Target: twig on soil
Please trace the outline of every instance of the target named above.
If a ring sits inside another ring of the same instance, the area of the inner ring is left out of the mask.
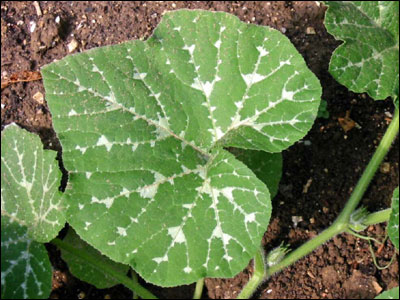
[[[10,78],[2,80],[1,83],[1,89],[3,89],[14,83],[22,82],[26,82],[40,80],[42,79],[41,73],[38,71],[23,71],[21,72],[15,73],[10,76]]]

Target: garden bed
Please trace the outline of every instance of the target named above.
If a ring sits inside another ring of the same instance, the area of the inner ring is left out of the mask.
[[[159,22],[164,11],[183,8],[225,11],[237,15],[241,20],[278,29],[288,37],[302,55],[310,69],[317,75],[323,88],[323,99],[328,102],[329,119],[319,118],[305,138],[283,152],[283,174],[277,195],[273,200],[273,210],[270,225],[262,241],[267,252],[284,241],[295,248],[331,224],[343,207],[390,122],[393,111],[392,101],[374,101],[365,94],[354,94],[335,81],[328,72],[328,65],[332,51],[340,44],[327,33],[323,23],[325,8],[314,2],[281,1],[277,2],[106,2],[40,2],[40,11],[30,2],[2,2],[1,11],[2,53],[1,61],[3,78],[24,70],[39,70],[44,65],[73,53],[104,45],[110,45],[133,39],[148,38]],[[271,278],[261,286],[255,298],[374,298],[381,288],[385,290],[398,285],[398,259],[386,270],[378,270],[372,261],[367,242],[343,233],[305,258]],[[46,97],[41,80],[14,84],[2,90],[2,128],[13,121],[40,136],[46,148],[57,150],[61,158],[61,148],[53,129],[48,108],[38,92]],[[104,298],[107,294],[112,298],[132,298],[131,292],[122,285],[101,291],[73,277],[54,246],[49,245],[50,258],[54,266],[52,298]],[[398,182],[399,143],[397,139],[364,197],[362,203],[371,211],[389,207],[392,193]],[[252,271],[251,262],[249,267],[232,279],[206,279],[203,297],[216,298],[235,298],[246,283]],[[160,298],[191,298],[195,285],[172,288],[160,288],[142,283]],[[386,265],[390,260],[395,250],[389,240],[382,249],[374,248],[379,265]],[[364,234],[378,237],[385,234],[385,225],[369,226]],[[347,116],[356,123],[352,128],[343,125],[343,119]]]

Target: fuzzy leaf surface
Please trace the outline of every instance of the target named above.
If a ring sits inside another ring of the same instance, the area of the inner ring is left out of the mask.
[[[43,244],[32,240],[29,236],[28,229],[16,221],[12,221],[8,216],[2,215],[1,222],[1,299],[45,299],[49,297],[51,291],[52,277],[52,268],[48,256],[47,251]]]
[[[70,171],[70,183],[65,194],[69,203],[68,220],[83,239],[104,254],[116,261],[129,264],[147,281],[163,286],[172,286],[191,283],[203,277],[232,277],[244,268],[257,250],[270,218],[271,204],[268,189],[247,167],[223,148],[229,146],[273,152],[280,152],[304,136],[312,125],[318,110],[321,92],[319,81],[308,69],[303,59],[285,36],[270,28],[246,24],[230,14],[182,10],[165,14],[161,22],[147,41],[132,41],[112,46],[99,48],[65,58],[42,69],[48,104],[51,110],[55,129],[62,144],[65,167]]]
[[[390,239],[397,249],[399,249],[399,187],[397,187],[394,191],[392,199],[392,210],[389,221],[388,226],[388,234]]]
[[[47,242],[55,237],[65,224],[65,214],[61,194],[58,190],[61,180],[61,175],[56,158],[57,152],[43,149],[43,145],[40,139],[37,135],[30,133],[14,124],[11,124],[2,131],[1,137],[2,141],[1,146],[1,212],[2,216],[9,216],[11,219],[28,228],[29,237],[39,242]]]
[[[336,80],[351,90],[358,93],[366,92],[377,101],[391,96],[394,100],[399,94],[399,1],[323,1],[328,7],[325,18],[325,25],[329,33],[337,39],[344,41],[334,52],[331,59],[329,70]]]

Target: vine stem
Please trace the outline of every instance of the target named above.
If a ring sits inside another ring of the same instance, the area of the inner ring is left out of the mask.
[[[369,214],[363,222],[363,224],[367,226],[376,224],[384,222],[388,220],[389,220],[392,209],[390,208],[383,210]]]
[[[254,271],[253,275],[249,280],[249,281],[238,296],[237,299],[247,299],[251,297],[251,296],[266,277],[265,263],[263,253],[263,249],[260,248],[256,254],[254,258]]]
[[[196,283],[195,291],[194,294],[193,299],[201,299],[201,297],[203,290],[204,282],[205,278],[203,278],[199,279]]]
[[[265,279],[280,271],[313,251],[321,245],[337,235],[346,231],[349,226],[350,215],[357,207],[368,186],[382,161],[388,152],[399,131],[399,109],[396,107],[394,116],[381,141],[353,191],[350,197],[342,211],[332,225],[318,235],[314,238],[308,241],[287,255],[278,263],[266,269],[265,274],[262,279],[255,278],[253,283],[260,283]],[[366,220],[369,225],[387,221],[390,215],[390,209],[372,214]],[[249,282],[238,296],[238,299],[242,299],[249,298],[256,289],[258,285],[250,284],[254,278],[251,278]],[[255,259],[259,254],[257,252]],[[255,275],[252,277],[258,277]]]
[[[50,242],[59,248],[72,254],[77,257],[82,259],[100,272],[105,273],[110,276],[114,278],[119,282],[123,284],[134,292],[135,294],[144,299],[158,299],[152,293],[143,287],[136,281],[123,274],[108,264],[99,262],[98,260],[86,252],[75,248],[74,246],[67,243],[58,238],[55,238]]]

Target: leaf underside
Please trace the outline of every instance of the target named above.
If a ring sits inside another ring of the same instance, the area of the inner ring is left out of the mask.
[[[391,204],[392,210],[388,225],[388,234],[390,239],[397,249],[399,249],[399,187],[397,187],[394,191],[392,199],[392,206]]]
[[[95,286],[99,289],[105,289],[121,283],[106,273],[102,273],[99,269],[93,267],[84,260],[67,251],[61,250],[62,259],[67,263],[69,271],[76,277]],[[63,241],[72,245],[81,252],[84,252],[93,257],[97,260],[100,266],[106,264],[115,270],[118,270],[122,274],[126,275],[129,269],[129,266],[120,264],[112,261],[108,258],[102,255],[95,249],[80,239],[80,238],[72,228],[69,228],[68,232]]]
[[[329,33],[337,39],[344,41],[334,52],[331,59],[329,70],[336,80],[351,90],[358,93],[366,92],[376,100],[384,99],[390,96],[394,99],[398,98],[399,92],[399,1],[324,1],[328,8],[325,18],[325,25]]]
[[[51,110],[55,129],[62,144],[65,167],[70,171],[70,181],[66,194],[69,203],[68,220],[84,240],[115,261],[130,264],[145,280],[161,286],[172,286],[191,283],[203,277],[232,277],[245,267],[256,251],[269,222],[271,210],[270,196],[267,188],[247,167],[222,147],[230,146],[272,152],[280,152],[304,136],[310,128],[316,116],[320,100],[321,88],[317,79],[307,68],[304,61],[286,37],[271,28],[242,23],[234,16],[224,13],[182,10],[165,14],[161,22],[147,41],[132,41],[112,46],[99,48],[65,58],[42,69],[48,104]]]

